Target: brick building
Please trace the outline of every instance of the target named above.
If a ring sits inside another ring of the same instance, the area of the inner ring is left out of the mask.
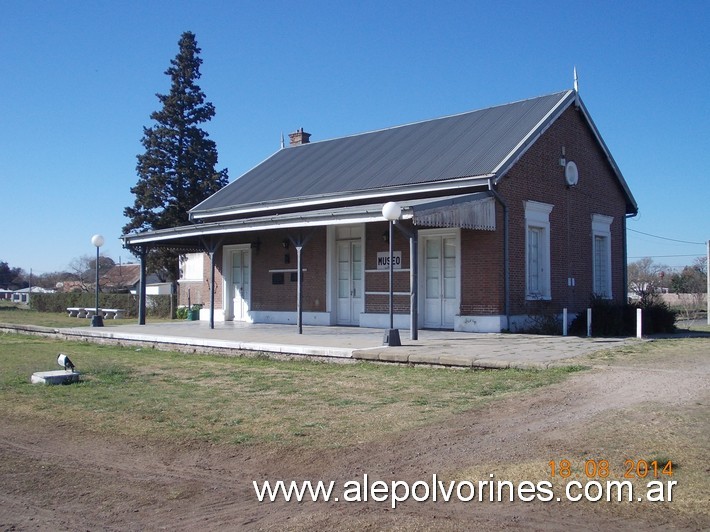
[[[625,292],[626,217],[636,215],[637,204],[577,92],[570,90],[514,103],[343,138],[313,142],[303,128],[290,135],[290,144],[191,210],[190,225],[123,236],[124,244],[140,255],[162,245],[185,251],[180,286],[181,304],[187,304],[188,288],[191,302],[204,304],[201,319],[271,323],[296,323],[298,305],[298,258],[301,264],[301,311],[303,324],[387,327],[389,315],[389,226],[382,214],[382,204],[394,200],[402,209],[393,234],[395,327],[408,328],[412,319],[419,327],[475,331],[520,330],[532,316],[582,311],[594,295],[623,302]]]

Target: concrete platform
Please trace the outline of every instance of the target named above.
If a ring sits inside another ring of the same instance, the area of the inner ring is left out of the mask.
[[[68,384],[79,381],[80,373],[75,371],[57,370],[50,371],[38,372],[33,373],[30,380],[32,384]]]
[[[347,327],[304,326],[301,336],[294,325],[252,324],[237,322],[217,322],[212,330],[207,322],[195,321],[176,321],[143,325],[121,325],[97,329],[82,327],[56,330],[64,337],[127,345],[137,345],[191,352],[258,352],[338,359],[461,367],[497,369],[501,368],[542,369],[554,365],[575,363],[573,359],[593,352],[639,342],[636,338],[590,338],[490,333],[471,333],[431,330],[419,330],[419,340],[409,340],[409,330],[400,329],[402,346],[394,347],[383,346],[383,329]]]

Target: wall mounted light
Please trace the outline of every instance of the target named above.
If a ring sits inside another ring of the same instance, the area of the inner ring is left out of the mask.
[[[257,237],[257,239],[250,244],[251,249],[252,249],[258,252],[260,249],[261,245],[261,241],[259,237]]]

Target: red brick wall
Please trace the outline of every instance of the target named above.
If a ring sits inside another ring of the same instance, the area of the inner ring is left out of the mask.
[[[409,239],[400,230],[395,227],[393,233],[393,251],[400,251],[402,255],[402,271],[394,270],[393,292],[410,292],[410,248]],[[389,242],[383,239],[383,234],[388,233],[388,226],[387,222],[367,224],[366,233],[365,270],[377,270],[377,252],[389,252]],[[365,273],[365,292],[389,292],[389,270],[384,271]],[[365,295],[365,313],[389,313],[389,295]],[[409,313],[410,305],[410,295],[395,295],[394,300],[394,313]],[[403,222],[406,228],[411,229],[411,223]]]
[[[273,284],[270,270],[297,269],[297,250],[289,240],[288,248],[284,248],[283,241],[289,238],[289,231],[270,231],[260,234],[261,244],[259,251],[252,250],[252,303],[251,310],[292,311],[297,311],[297,283],[295,278],[291,282],[291,272],[284,273],[284,284]],[[309,312],[324,312],[326,308],[326,228],[305,229],[303,233],[304,237],[310,235],[310,239],[303,246],[301,259],[304,270],[302,284],[302,310]],[[287,254],[289,258],[289,263],[284,259]],[[297,233],[291,235],[296,237]]]
[[[209,308],[210,298],[210,287],[205,277],[199,281],[180,281],[178,287],[178,305],[187,306],[189,299],[190,304],[202,304],[205,308]],[[203,264],[202,272],[209,272],[210,264],[209,258],[207,254],[202,254]]]
[[[611,227],[611,244],[612,294],[617,301],[623,300],[623,220],[625,216],[625,202],[622,189],[617,182],[609,163],[579,111],[572,106],[540,137],[534,145],[499,183],[498,191],[508,204],[510,216],[510,258],[511,314],[524,314],[546,311],[559,312],[564,306],[576,312],[586,307],[593,291],[592,268],[592,214],[603,214],[614,218]],[[551,302],[525,302],[525,200],[532,200],[554,205],[550,218],[551,278]],[[579,181],[576,187],[567,187],[564,178],[564,169],[559,163],[563,145],[566,159],[576,163],[579,171]],[[576,287],[568,287],[567,277],[575,277]]]
[[[504,312],[504,275],[503,252],[503,217],[502,208],[497,203],[496,208],[497,214],[496,231],[483,231],[461,230],[461,294],[460,315],[496,315]]]
[[[251,310],[296,311],[297,283],[292,281],[290,272],[284,272],[284,284],[278,285],[272,284],[272,274],[269,270],[297,269],[297,252],[290,240],[288,248],[284,248],[283,241],[288,239],[289,233],[285,231],[268,231],[260,233],[246,233],[229,237],[224,241],[224,245],[250,244],[258,241],[260,246],[251,248],[252,277]],[[304,237],[310,233],[311,238],[304,246],[302,252],[302,266],[306,271],[303,278],[303,311],[325,312],[326,304],[325,296],[326,260],[326,228],[317,228],[304,233]],[[202,303],[207,307],[209,303],[210,261],[205,253],[204,264],[205,279],[201,282],[181,282],[180,304],[187,304],[187,289],[189,286],[192,303]],[[223,310],[223,248],[220,248],[215,255],[216,272],[215,279],[215,308]],[[285,261],[285,255],[289,255],[289,263]]]

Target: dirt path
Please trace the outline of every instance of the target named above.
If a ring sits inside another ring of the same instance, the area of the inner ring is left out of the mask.
[[[150,445],[130,439],[108,439],[89,432],[77,432],[61,424],[50,434],[18,419],[6,419],[0,412],[0,530],[50,529],[57,530],[239,530],[243,529],[348,530],[412,529],[467,530],[483,527],[494,529],[599,530],[622,529],[700,529],[710,527],[707,513],[688,512],[683,500],[708,500],[708,449],[710,389],[710,353],[680,351],[615,360],[593,359],[595,369],[576,374],[564,383],[498,401],[495,406],[458,415],[439,424],[403,434],[389,440],[316,453],[281,449],[265,451],[256,447]],[[381,480],[430,480],[433,473],[446,480],[487,479],[489,473],[512,480],[549,480],[548,461],[566,458],[581,464],[585,457],[606,458],[619,470],[625,458],[647,458],[655,451],[666,451],[672,460],[682,456],[683,466],[677,473],[678,489],[674,503],[601,503],[515,502],[423,503],[408,501],[392,510],[387,503],[257,502],[252,480],[334,480],[339,485],[364,476]]]

